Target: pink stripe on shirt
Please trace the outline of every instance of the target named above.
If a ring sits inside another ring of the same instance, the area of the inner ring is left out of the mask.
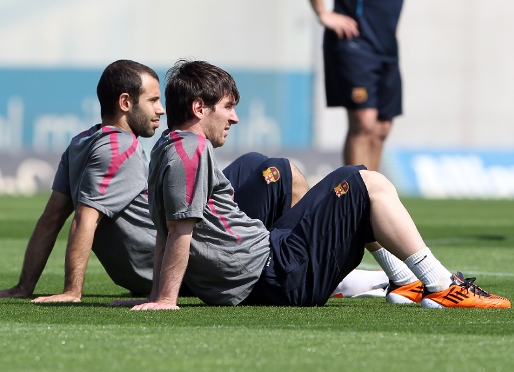
[[[104,195],[109,184],[116,173],[124,162],[134,153],[138,146],[138,142],[135,136],[132,133],[133,139],[131,146],[127,150],[120,154],[119,149],[118,136],[119,132],[107,127],[102,127],[102,131],[109,134],[110,143],[111,149],[111,161],[109,167],[100,184],[99,189],[101,194]]]
[[[216,208],[212,199],[208,199],[208,205],[211,211],[214,215],[218,217],[224,226],[226,231],[230,234],[236,237],[239,243],[241,243],[241,236],[237,234],[234,233],[230,228],[226,219],[223,215],[218,214]]]
[[[195,182],[197,169],[199,164],[200,158],[205,148],[206,142],[205,137],[197,135],[198,139],[198,145],[190,159],[184,148],[182,142],[182,138],[174,131],[170,132],[170,137],[175,140],[174,144],[177,152],[183,163],[185,169],[186,175],[186,200],[191,206]]]

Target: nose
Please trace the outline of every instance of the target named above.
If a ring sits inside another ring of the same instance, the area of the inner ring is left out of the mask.
[[[237,124],[239,122],[239,118],[238,117],[235,109],[233,110],[232,111],[231,115],[229,119],[232,125],[233,124]]]
[[[158,115],[163,115],[165,114],[165,110],[160,100],[157,102],[156,113]]]

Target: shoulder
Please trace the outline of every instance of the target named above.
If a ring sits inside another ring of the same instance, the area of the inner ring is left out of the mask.
[[[97,134],[101,128],[101,124],[96,124],[88,129],[81,132],[73,137],[70,143],[70,146],[83,144],[86,141],[90,142],[94,142],[94,141],[97,136]]]
[[[176,167],[190,169],[197,169],[200,163],[209,162],[212,157],[212,144],[204,137],[195,133],[178,131],[172,131],[162,136],[152,151],[150,165],[151,169],[164,166],[173,168]]]
[[[118,128],[110,126],[104,126],[99,129],[97,133],[98,135],[98,139],[104,142],[123,144],[129,145],[133,143],[138,143],[136,136],[132,133],[127,132]]]
[[[112,127],[102,127],[99,131],[95,133],[95,140],[94,151],[108,151],[114,156],[122,155],[125,157],[129,157],[133,154],[142,154],[143,150],[142,146],[139,142],[134,134]]]
[[[210,152],[213,148],[211,142],[203,136],[195,133],[178,131],[171,131],[168,135],[167,145],[171,145],[177,153],[187,153],[190,158],[193,154],[200,155],[206,153],[205,149]]]

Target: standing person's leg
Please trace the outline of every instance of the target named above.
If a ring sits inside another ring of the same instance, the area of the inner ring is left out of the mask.
[[[352,93],[352,100],[355,105],[347,105],[348,111],[348,131],[343,152],[345,163],[351,165],[365,164],[369,170],[378,170],[385,141],[391,130],[393,118],[402,114],[402,89],[401,76],[397,62],[369,64],[370,68],[364,72],[369,75],[368,83],[367,98],[358,106],[355,101],[356,94]]]
[[[370,170],[378,170],[382,151],[385,140],[390,130],[392,122],[388,121],[378,120],[378,110],[374,108],[365,108],[367,109],[348,110],[348,130],[343,149],[343,159],[345,164],[350,165],[356,165],[363,164]]]
[[[384,147],[385,140],[389,134],[392,127],[392,120],[382,120],[378,119],[375,126],[375,130],[372,141],[370,145],[370,162],[371,166],[368,170],[378,170],[380,165],[382,152]]]
[[[338,40],[331,32],[325,32],[323,48],[324,53],[325,87],[328,107],[343,107],[347,108],[348,124],[348,129],[343,147],[342,156],[344,165],[357,165],[364,164],[368,169],[376,170],[379,164],[383,143],[391,127],[390,122],[382,123],[384,119],[381,114],[380,102],[381,94],[381,80],[384,72],[382,58],[371,53],[355,49],[351,43],[346,40]]]
[[[374,131],[370,145],[370,165],[369,170],[378,170],[380,165],[381,157],[385,141],[391,130],[393,122],[393,118],[402,114],[402,85],[401,76],[398,63],[394,62],[385,63],[383,62],[379,71],[380,78],[377,84],[377,107],[378,109]]]

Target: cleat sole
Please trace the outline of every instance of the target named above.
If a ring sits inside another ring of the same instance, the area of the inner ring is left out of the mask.
[[[424,308],[436,308],[440,309],[442,308],[446,308],[446,307],[430,299],[426,298],[421,301],[421,307]]]
[[[401,304],[415,304],[416,302],[409,299],[405,297],[395,293],[391,292],[386,296],[386,300],[388,303]]]

